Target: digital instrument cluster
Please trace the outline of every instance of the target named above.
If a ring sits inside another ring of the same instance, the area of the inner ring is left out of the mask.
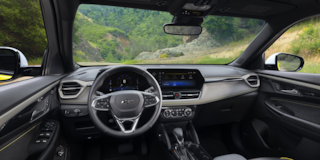
[[[140,90],[142,91],[150,87],[150,86],[145,78],[137,73],[133,72],[121,72],[114,74],[107,78],[104,83],[102,87],[99,90],[104,93],[108,93],[123,90]]]

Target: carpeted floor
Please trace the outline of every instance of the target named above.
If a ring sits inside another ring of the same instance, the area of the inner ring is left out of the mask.
[[[229,152],[226,147],[223,143],[212,138],[208,136],[204,135],[199,135],[200,144],[208,153],[213,158],[221,155],[228,154]]]

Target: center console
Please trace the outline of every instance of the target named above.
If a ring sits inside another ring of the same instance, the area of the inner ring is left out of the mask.
[[[201,90],[203,86],[204,79],[199,70],[193,69],[148,69],[149,73],[153,75],[158,82],[162,90],[162,96],[164,101],[182,101],[192,99],[199,99],[201,95]],[[163,122],[182,120],[191,120],[193,119],[196,106],[162,106],[162,112],[159,120]]]
[[[159,139],[158,139],[163,149],[167,159],[178,160],[210,160],[212,159],[208,153],[202,148],[196,132],[193,126],[191,121],[179,121],[181,122],[163,123],[159,124],[157,128],[158,135]]]
[[[160,123],[157,128],[157,130],[159,137],[159,141],[162,145],[166,154],[169,155],[167,159],[186,160],[207,160],[212,159],[208,153],[202,148],[196,132],[193,126],[192,121],[194,117],[196,109],[196,105],[184,106],[163,106],[161,114],[159,118]],[[149,69],[148,71],[153,75],[158,82],[162,90],[163,101],[184,101],[192,99],[199,99],[201,95],[201,90],[203,86],[204,79],[199,70],[193,69]]]

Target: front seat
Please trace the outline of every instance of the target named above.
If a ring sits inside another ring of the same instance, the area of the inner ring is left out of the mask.
[[[228,155],[219,156],[214,158],[213,160],[248,160],[242,156],[238,154],[226,154]],[[258,158],[250,159],[251,160],[293,160],[293,159],[285,157],[278,158],[276,157],[260,157],[262,158]]]

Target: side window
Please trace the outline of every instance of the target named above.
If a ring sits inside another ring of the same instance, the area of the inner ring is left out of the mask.
[[[314,17],[303,21],[295,25],[288,30],[276,41],[275,41],[273,45],[265,51],[265,58],[266,60],[272,55],[279,52],[288,53],[300,56],[304,59],[304,65],[302,69],[297,72],[312,73],[320,73],[320,24],[320,17]]]
[[[30,0],[26,1],[14,0],[1,0],[0,3],[0,49],[4,50],[10,48],[16,49],[20,51],[19,53],[23,58],[22,53],[25,57],[27,62],[26,64],[25,60],[22,67],[33,67],[40,66],[42,62],[44,52],[47,46],[47,39],[39,0]],[[1,84],[13,82],[1,82],[10,75],[4,75],[0,75],[0,86]],[[15,80],[15,81],[29,78],[33,77],[22,77]]]

